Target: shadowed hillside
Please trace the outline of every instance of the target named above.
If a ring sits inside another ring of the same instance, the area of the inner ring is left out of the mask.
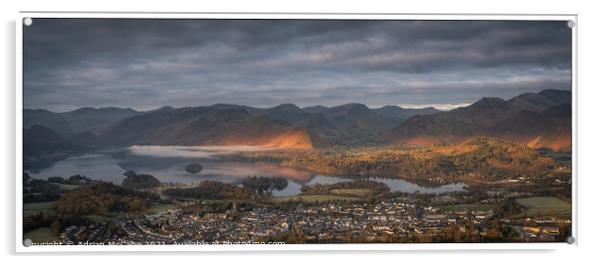
[[[526,144],[531,147],[536,148],[544,147],[559,150],[571,149],[571,92],[559,90],[545,90],[537,94],[529,93],[518,96],[506,101],[499,98],[484,98],[469,106],[455,109],[450,111],[431,115],[414,116],[393,129],[389,135],[392,142],[399,144],[426,144],[459,142],[473,137],[484,136],[495,136],[511,142]]]
[[[219,104],[208,106],[174,108],[169,106],[146,112],[138,112],[128,108],[81,108],[71,112],[55,113],[44,110],[24,110],[24,123],[26,128],[41,125],[72,142],[85,146],[115,145],[120,146],[143,145],[247,145],[307,149],[335,146],[382,146],[390,144],[413,144],[418,145],[461,142],[474,137],[485,136],[495,137],[511,142],[523,144],[533,148],[549,148],[555,150],[566,150],[571,148],[571,91],[545,90],[538,93],[526,93],[507,100],[499,98],[485,97],[471,105],[444,112],[432,108],[406,109],[395,106],[388,106],[372,109],[363,104],[353,103],[332,107],[316,106],[304,108],[288,103],[269,108],[257,108],[243,105]]]
[[[272,120],[265,115],[253,116],[243,109],[235,108],[194,107],[196,108],[164,108],[124,120],[102,131],[100,139],[110,144],[123,145],[249,145],[302,148],[313,148],[314,144],[308,132],[302,129]]]
[[[83,150],[84,148],[75,143],[67,140],[52,130],[43,126],[35,125],[24,130],[23,152],[25,157],[29,157],[51,155],[58,153],[74,152]]]
[[[118,108],[114,107],[98,108],[84,107],[68,112],[56,113],[40,109],[24,109],[24,128],[28,128],[35,125],[39,125],[47,127],[64,136],[70,136],[74,134],[90,131],[94,131],[130,117],[140,114],[141,113],[129,108]]]

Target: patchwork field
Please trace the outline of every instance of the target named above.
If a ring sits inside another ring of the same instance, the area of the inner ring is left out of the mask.
[[[52,207],[54,204],[54,202],[42,202],[38,203],[24,203],[23,208],[24,217],[30,216],[31,215],[35,215],[41,212],[45,212],[44,213],[49,215],[53,215],[56,213]]]
[[[61,191],[69,191],[74,190],[82,186],[78,185],[64,184],[56,184],[60,186]]]
[[[523,213],[516,215],[519,216],[525,215],[531,216],[535,216],[539,215],[546,216],[570,216],[571,212],[571,204],[568,203],[555,197],[528,197],[530,198],[517,199],[517,202],[521,205],[526,207],[528,209]]]
[[[329,192],[335,195],[347,196],[358,197],[365,197],[373,191],[369,189],[361,189],[358,188],[354,189],[334,189]]]
[[[274,197],[273,196],[272,201],[277,202],[298,201],[303,202],[322,202],[326,201],[347,200],[352,201],[356,200],[360,200],[360,198],[354,197],[350,197],[334,195],[295,195],[293,196]]]
[[[91,221],[95,223],[111,222],[115,221],[115,218],[102,216],[98,215],[88,215],[84,217],[88,218]],[[115,217],[117,217],[116,215]]]
[[[125,217],[126,213],[116,213],[106,217],[108,216],[92,215],[88,215],[85,217],[96,223],[109,222],[113,222],[117,220]],[[172,204],[157,203],[159,204],[154,204],[150,205],[148,210],[144,213],[155,213],[170,210],[177,209],[178,207]]]
[[[448,212],[470,211],[488,211],[493,209],[493,205],[485,204],[457,204],[459,205],[454,205],[442,206],[438,208],[442,210]]]
[[[167,204],[161,203],[159,204],[152,204],[149,208],[148,212],[150,213],[154,213],[164,211],[177,209],[178,207],[172,204]]]
[[[35,243],[41,243],[48,242],[59,241],[57,236],[52,232],[50,228],[38,228],[31,231],[25,233],[24,236],[25,239],[30,239]]]

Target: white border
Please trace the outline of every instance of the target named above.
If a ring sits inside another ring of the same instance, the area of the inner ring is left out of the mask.
[[[515,15],[505,14],[373,14],[355,13],[351,14],[329,13],[193,13],[186,12],[170,13],[135,12],[32,12],[23,11],[17,15],[16,32],[16,132],[16,150],[15,154],[16,166],[16,252],[158,252],[207,251],[223,252],[236,251],[244,252],[251,251],[381,251],[450,250],[542,250],[573,248],[577,246],[577,172],[578,167],[577,156],[577,101],[577,40],[578,16],[574,14],[557,14],[553,15],[539,14],[519,14]],[[146,18],[169,19],[340,19],[367,20],[518,20],[575,21],[575,25],[572,29],[572,140],[572,228],[573,236],[576,240],[573,245],[561,242],[547,243],[424,243],[368,244],[296,244],[274,245],[184,245],[104,246],[38,246],[24,247],[23,242],[23,203],[22,188],[23,158],[22,153],[23,119],[23,69],[22,65],[23,45],[23,20],[27,17],[36,18]]]

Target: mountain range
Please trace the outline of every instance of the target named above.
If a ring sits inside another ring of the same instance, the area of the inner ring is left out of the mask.
[[[56,113],[41,109],[24,109],[24,127],[26,131],[32,128],[37,130],[41,127],[53,132],[52,140],[57,141],[56,136],[62,137],[65,141],[84,146],[110,145],[119,146],[142,145],[251,145],[308,149],[337,145],[352,146],[395,144],[418,144],[453,143],[477,136],[492,136],[538,148],[544,147],[557,150],[571,148],[571,92],[562,90],[545,90],[538,93],[526,93],[507,100],[499,98],[484,98],[471,105],[443,112],[433,108],[407,109],[396,106],[386,106],[379,108],[370,108],[363,104],[353,103],[333,107],[317,106],[302,108],[289,103],[270,108],[259,108],[241,105],[221,104],[206,106],[174,108],[169,106],[149,111],[141,112],[126,108],[81,108],[70,112]],[[31,141],[25,132],[24,142]]]
[[[525,93],[507,100],[499,98],[484,98],[468,106],[458,108],[445,112],[428,115],[414,116],[404,121],[389,132],[388,137],[391,142],[398,144],[420,144],[453,143],[479,136],[488,136],[497,137],[510,142],[525,144],[533,148],[548,148],[556,150],[567,149],[571,147],[572,118],[571,111],[571,92],[562,90],[545,90],[538,93]]]
[[[57,113],[42,109],[24,109],[23,116],[23,125],[25,129],[38,125],[46,127],[64,136],[69,136],[83,132],[96,130],[122,120],[142,113],[129,108],[119,108],[113,107],[99,108],[83,107],[73,111]]]

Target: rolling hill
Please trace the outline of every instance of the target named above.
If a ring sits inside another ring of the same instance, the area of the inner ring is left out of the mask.
[[[40,125],[48,128],[64,136],[71,136],[78,133],[89,131],[93,131],[107,126],[124,119],[140,114],[141,113],[129,108],[118,108],[114,107],[98,108],[84,107],[72,111],[57,113],[41,109],[24,109],[24,128],[28,128],[36,125]]]

